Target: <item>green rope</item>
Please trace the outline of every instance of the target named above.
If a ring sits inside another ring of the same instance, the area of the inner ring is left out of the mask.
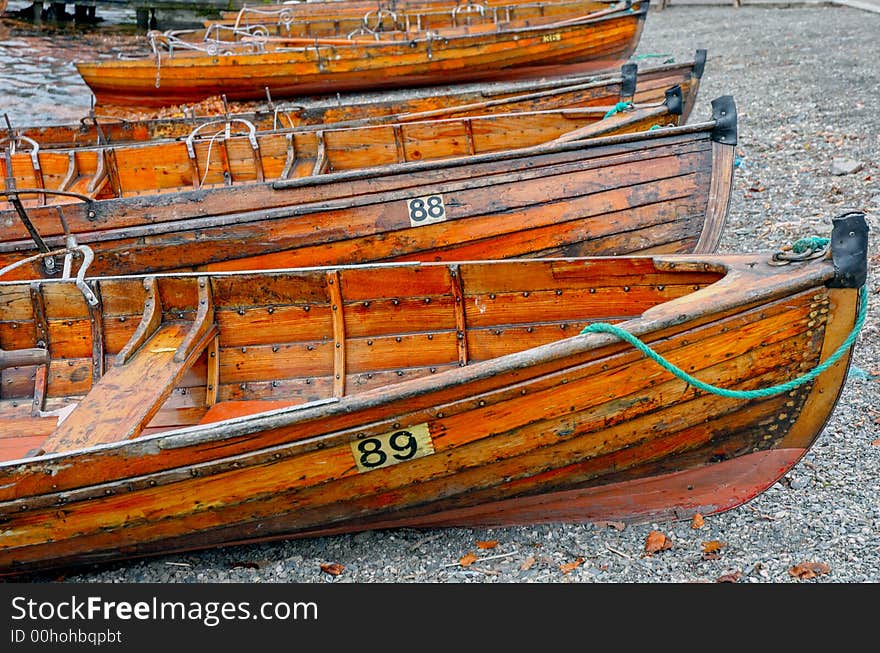
[[[640,60],[649,58],[672,57],[672,55],[670,54],[645,53],[647,54],[643,54],[635,55],[630,58],[633,60]]]
[[[830,241],[831,239],[814,236],[797,240],[792,246],[792,251],[796,253],[803,253],[809,251],[818,251],[825,247]]]
[[[855,341],[864,323],[867,312],[867,286],[862,286],[860,293],[860,309],[855,325],[846,340],[824,361],[808,373],[782,384],[755,390],[732,390],[718,387],[702,382],[671,363],[632,334],[614,325],[607,323],[596,323],[589,325],[582,330],[580,334],[595,333],[606,333],[614,335],[632,345],[672,374],[691,385],[707,392],[729,398],[744,399],[753,399],[773,396],[793,389],[814,379],[837,361]]]
[[[613,107],[604,115],[603,119],[606,119],[633,106],[633,102],[626,102],[620,101]]]

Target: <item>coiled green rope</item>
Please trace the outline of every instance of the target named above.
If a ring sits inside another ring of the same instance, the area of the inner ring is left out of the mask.
[[[604,115],[603,119],[609,118],[617,113],[624,111],[633,106],[633,102],[628,102],[620,101],[613,107]]]
[[[809,251],[817,251],[825,247],[830,242],[828,238],[814,236],[800,239],[791,245],[791,249],[796,253],[803,253]]]
[[[613,335],[627,342],[678,378],[699,389],[719,396],[738,399],[751,399],[769,397],[794,389],[814,379],[836,362],[854,343],[865,321],[868,301],[867,286],[862,286],[860,293],[860,304],[857,319],[851,332],[845,341],[824,361],[807,373],[784,383],[765,388],[753,390],[732,390],[716,386],[703,382],[671,363],[644,343],[636,336],[615,325],[607,323],[596,323],[589,325],[582,330],[580,334],[597,333],[605,333]],[[827,243],[827,239],[803,239],[795,244],[801,252],[809,250],[810,244],[823,240]]]

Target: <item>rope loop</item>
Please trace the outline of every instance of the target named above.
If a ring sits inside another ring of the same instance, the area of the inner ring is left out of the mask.
[[[789,247],[785,248],[781,251],[774,253],[769,263],[775,266],[779,266],[786,265],[792,262],[799,262],[822,257],[826,252],[831,239],[815,236],[800,239]]]
[[[673,364],[649,347],[636,336],[613,324],[598,322],[587,326],[579,333],[604,333],[613,335],[627,342],[675,376],[696,388],[723,397],[739,399],[751,399],[771,397],[796,388],[814,379],[836,362],[854,343],[865,321],[868,301],[867,286],[862,286],[860,291],[858,316],[853,328],[846,339],[827,359],[805,374],[784,383],[756,390],[732,390],[704,383]]]

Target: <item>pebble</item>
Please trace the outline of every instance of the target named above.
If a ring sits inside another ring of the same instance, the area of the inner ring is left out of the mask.
[[[855,173],[863,169],[863,165],[861,162],[845,158],[836,158],[832,161],[831,170],[831,174],[839,176]]]

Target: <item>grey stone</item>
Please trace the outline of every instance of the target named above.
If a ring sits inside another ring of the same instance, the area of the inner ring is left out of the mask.
[[[847,158],[836,158],[832,161],[831,168],[831,175],[841,176],[855,173],[859,171],[863,168],[863,164],[861,162]]]

